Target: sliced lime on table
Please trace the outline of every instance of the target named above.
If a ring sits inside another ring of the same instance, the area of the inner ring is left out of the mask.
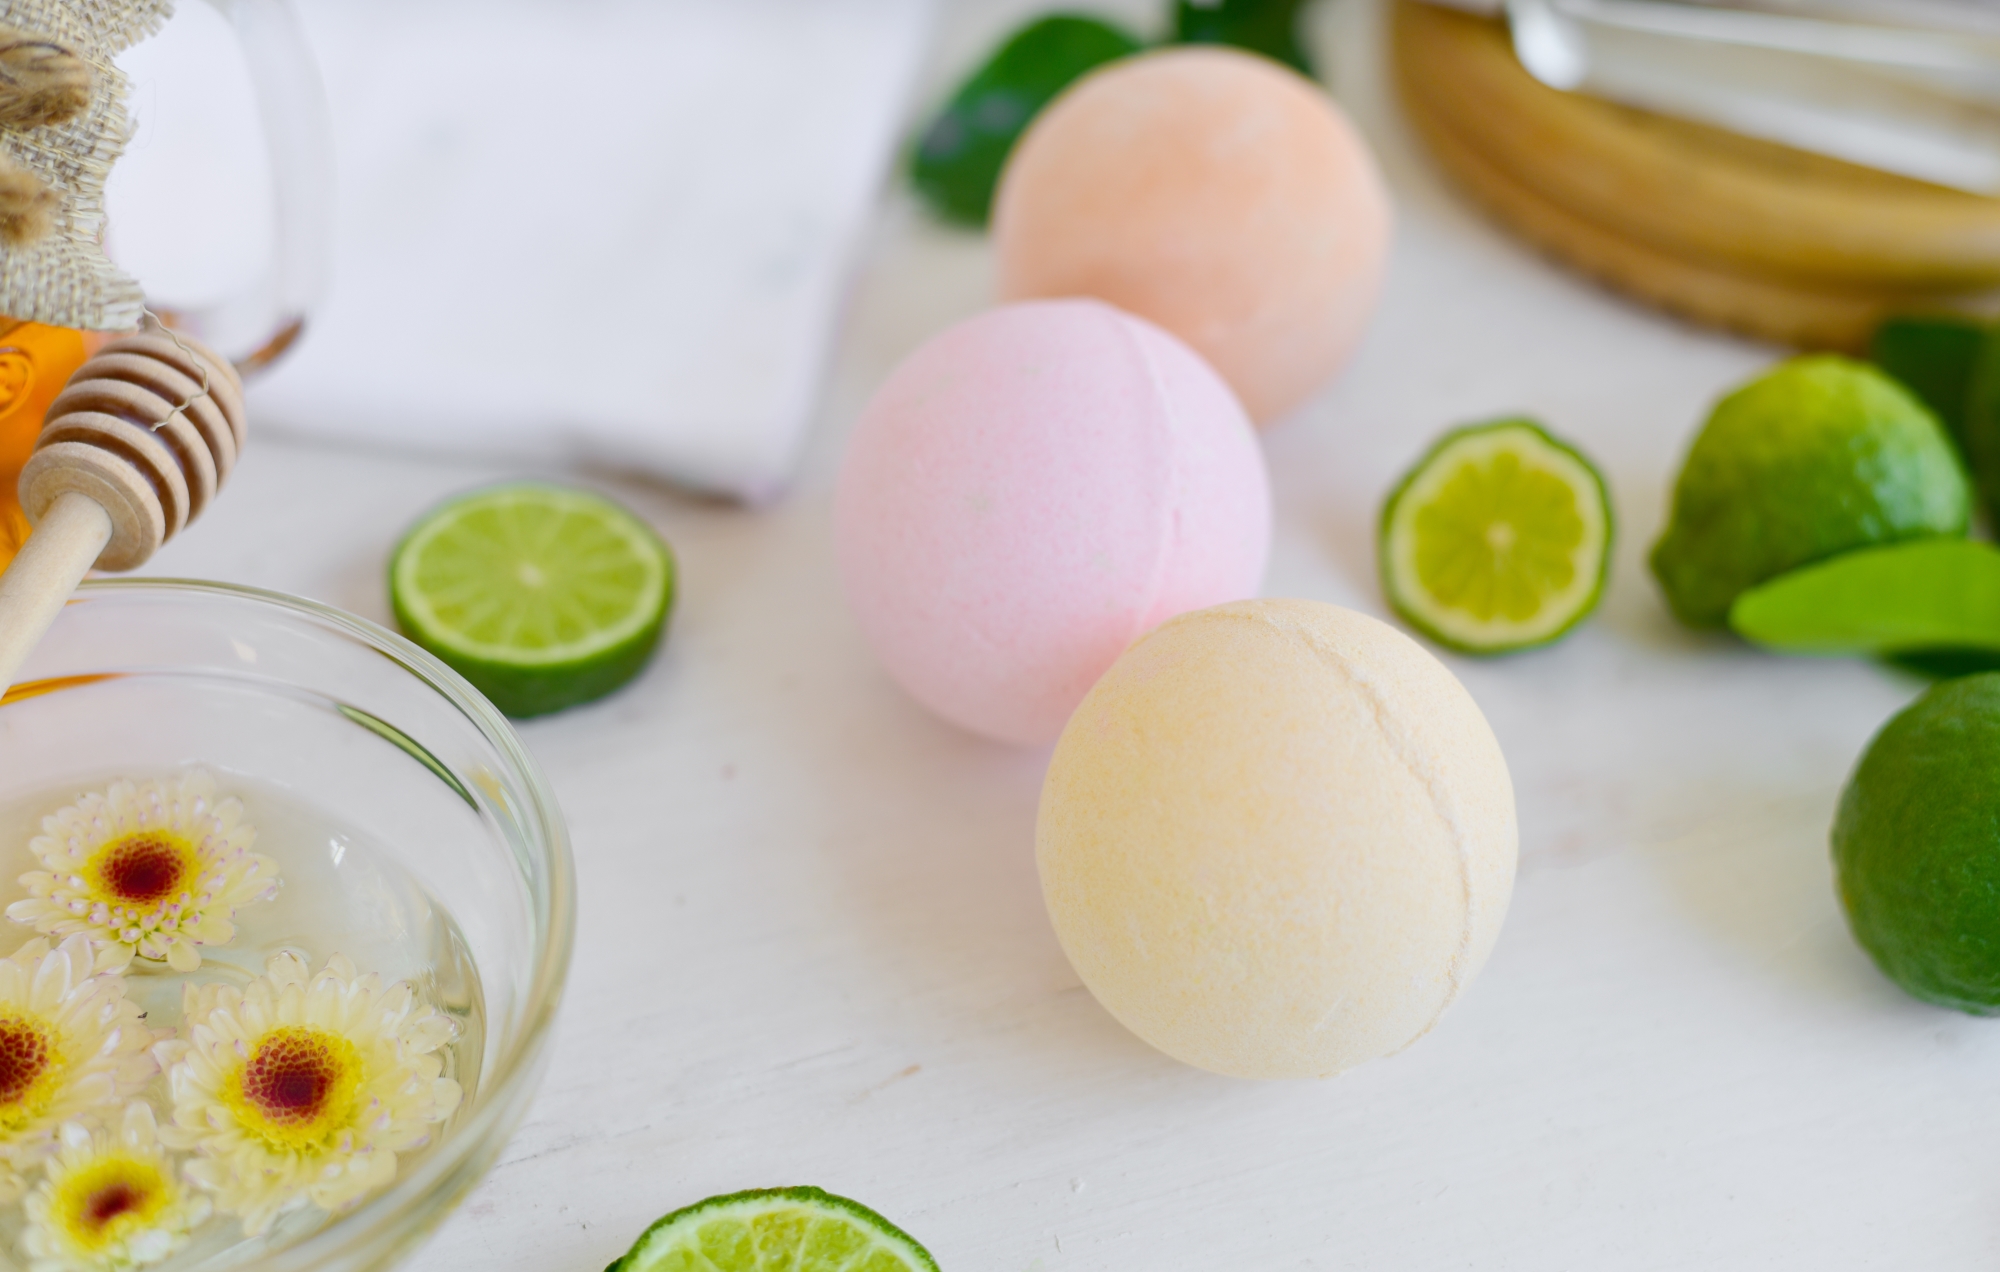
[[[938,1272],[936,1263],[922,1246],[878,1213],[851,1201],[808,1186],[743,1192],[711,1198],[657,1220],[607,1272]]]
[[[547,713],[602,697],[625,684],[643,668],[660,640],[674,595],[675,569],[670,550],[646,524],[614,502],[588,491],[541,483],[511,483],[474,492],[435,508],[409,531],[390,561],[389,580],[394,614],[405,633],[460,673],[506,714],[519,717]]]
[[[1401,482],[1385,506],[1380,527],[1379,560],[1385,591],[1393,608],[1409,624],[1442,645],[1467,653],[1492,654],[1544,644],[1560,637],[1590,613],[1602,597],[1614,523],[1604,481],[1587,459],[1528,419],[1513,418],[1458,429],[1442,438]]]

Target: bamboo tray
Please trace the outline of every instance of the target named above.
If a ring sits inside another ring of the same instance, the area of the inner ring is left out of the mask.
[[[2000,200],[1954,191],[1715,129],[1548,88],[1519,66],[1502,23],[1410,0],[1396,0],[1392,25],[1395,66],[1405,108],[1441,166],[1506,226],[1551,255],[1608,284],[1695,321],[1791,345],[1860,349],[1886,313],[1945,309],[1990,312],[2000,309]]]

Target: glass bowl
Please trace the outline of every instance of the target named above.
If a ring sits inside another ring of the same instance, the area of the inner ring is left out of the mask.
[[[418,647],[374,624],[303,599],[195,580],[88,581],[70,602],[0,704],[0,803],[105,773],[158,774],[193,764],[285,789],[381,843],[456,921],[484,996],[483,1042],[454,1057],[461,1075],[477,1076],[438,1144],[410,1159],[389,1187],[279,1249],[244,1249],[198,1263],[202,1270],[253,1265],[265,1272],[367,1272],[392,1266],[437,1225],[487,1171],[527,1108],[545,1067],[552,1021],[568,970],[573,940],[573,869],[565,824],[546,781],[506,720],[462,678]]]

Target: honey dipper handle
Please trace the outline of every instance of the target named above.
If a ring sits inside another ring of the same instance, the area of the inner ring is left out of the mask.
[[[100,504],[80,492],[67,491],[56,499],[0,578],[0,696],[12,684],[16,674],[110,540],[113,529],[111,517]]]

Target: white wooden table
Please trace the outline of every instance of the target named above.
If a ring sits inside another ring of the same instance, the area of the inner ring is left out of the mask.
[[[649,516],[681,553],[685,587],[664,656],[619,697],[523,728],[572,819],[581,886],[578,952],[551,1073],[528,1122],[489,1179],[412,1264],[425,1272],[596,1272],[656,1215],[719,1191],[807,1182],[862,1199],[905,1225],[953,1272],[1166,1272],[1171,1269],[1988,1269],[2000,1250],[2000,1026],[1914,1003],[1881,979],[1849,939],[1832,900],[1824,837],[1835,793],[1866,739],[1915,687],[1862,664],[1777,660],[1672,627],[1642,566],[1679,453],[1710,400],[1775,355],[1641,312],[1547,266],[1500,236],[1439,183],[1385,97],[1373,0],[1322,14],[1339,90],[1381,151],[1402,212],[1390,289],[1363,350],[1341,382],[1269,439],[1279,526],[1267,594],[1307,596],[1379,612],[1371,527],[1388,484],[1439,429],[1523,409],[1585,446],[1612,478],[1621,528],[1614,584],[1600,617],[1559,648],[1494,663],[1449,659],[1491,718],[1518,782],[1523,852],[1514,910],[1485,976],[1438,1030],[1410,1052],[1323,1084],[1253,1084],[1201,1074],[1153,1053],[1100,1010],[1067,966],[1043,913],[1031,852],[1042,755],[985,745],[929,719],[894,690],[863,647],[834,579],[828,500],[844,434],[870,389],[914,344],[986,302],[989,264],[982,240],[930,227],[901,192],[886,197],[803,480],[787,503],[754,513],[585,473]],[[384,620],[383,560],[401,528],[437,498],[509,472],[263,440],[207,523],[162,554],[150,569],[297,591]],[[1030,3],[950,10],[933,77],[941,85]]]

